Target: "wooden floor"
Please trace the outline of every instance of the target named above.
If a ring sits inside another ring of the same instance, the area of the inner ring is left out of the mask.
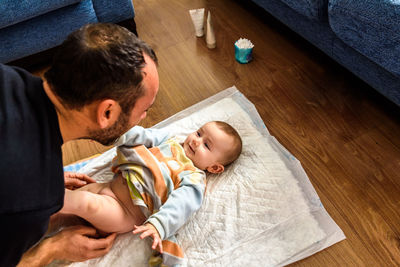
[[[400,109],[343,68],[269,16],[256,15],[252,8],[231,0],[134,0],[138,36],[153,46],[159,58],[160,92],[154,105],[141,125],[148,127],[234,84],[255,105],[271,134],[300,161],[328,212],[345,233],[348,239],[292,265],[295,266],[400,266]],[[217,49],[207,50],[204,39],[195,37],[188,10],[203,7],[212,12],[217,40]],[[79,141],[64,145],[64,164],[69,163],[92,154],[104,151],[104,147],[93,142]],[[235,61],[233,43],[241,37],[249,38],[255,45],[254,59],[250,64],[242,65]]]

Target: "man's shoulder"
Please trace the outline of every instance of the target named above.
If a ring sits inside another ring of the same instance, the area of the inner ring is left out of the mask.
[[[0,82],[1,84],[5,84],[13,86],[17,86],[26,83],[34,82],[35,83],[41,83],[41,78],[35,76],[26,70],[22,68],[14,66],[10,66],[0,63]]]
[[[41,79],[21,68],[8,66],[0,63],[0,118],[2,121],[6,119],[10,120],[15,116],[19,119],[24,119],[19,117],[21,115],[30,115],[30,113],[22,114],[22,111],[34,109],[45,109],[47,110],[51,103],[44,91]]]
[[[63,179],[61,146],[62,142],[56,112],[43,90],[41,80],[22,69],[7,66],[0,64],[0,171],[0,211],[22,211],[46,208],[60,202],[60,197],[54,194],[62,194]]]

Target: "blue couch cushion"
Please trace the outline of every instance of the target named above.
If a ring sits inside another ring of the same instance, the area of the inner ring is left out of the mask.
[[[321,21],[325,21],[327,20],[327,16],[328,0],[280,0],[290,7],[299,13],[309,18],[309,19]]]
[[[82,0],[81,2],[61,8],[45,14],[17,24],[1,29],[0,30],[0,62],[4,63],[21,58],[27,55],[27,51],[32,54],[54,47],[60,44],[69,33],[79,28],[86,23],[93,23],[98,22],[91,0]]]
[[[328,9],[330,25],[335,34],[348,45],[398,77],[400,77],[400,59],[394,55],[400,55],[400,1],[388,0],[366,0],[362,1],[358,0],[330,0]]]
[[[29,19],[49,12],[81,1],[82,0],[53,0],[49,1],[35,0],[18,0],[20,1],[12,0],[2,0],[0,6],[0,14],[2,14],[0,17],[0,29]]]

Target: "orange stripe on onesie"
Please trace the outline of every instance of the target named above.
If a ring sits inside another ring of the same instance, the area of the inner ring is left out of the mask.
[[[168,168],[171,173],[171,175],[170,175],[174,185],[174,189],[177,189],[180,185],[181,179],[178,177],[181,172],[186,170],[195,171],[196,169],[193,165],[189,163],[187,164],[183,164],[181,158],[178,158],[179,156],[182,157],[175,146],[170,146],[172,157],[165,157],[162,153],[158,147],[153,147],[148,150],[156,157],[159,162],[163,162],[164,163],[168,166],[168,162],[171,161],[175,161],[180,167],[176,169],[174,169]]]
[[[168,240],[164,240],[162,241],[163,251],[165,252],[179,258],[184,258],[184,254],[181,248],[177,243]]]
[[[154,180],[154,187],[155,191],[160,198],[163,204],[167,199],[167,188],[162,174],[160,170],[156,161],[148,151],[149,150],[145,147],[143,146],[139,146],[134,148],[138,153],[142,159],[145,163],[147,167],[152,173]]]

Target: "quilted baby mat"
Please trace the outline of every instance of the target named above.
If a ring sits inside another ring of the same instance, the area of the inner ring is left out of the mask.
[[[187,266],[283,266],[309,256],[345,238],[344,234],[325,210],[301,165],[268,131],[253,104],[233,86],[157,124],[154,128],[164,128],[179,136],[184,136],[192,132],[208,121],[217,120],[225,121],[237,129],[243,140],[243,151],[240,157],[221,174],[207,176],[207,189],[202,206],[178,232],[177,238],[185,254]],[[80,263],[73,263],[69,266],[148,266],[148,260],[151,254],[151,240],[141,240],[130,232],[118,236],[111,251],[103,257]],[[91,160],[79,170],[101,181],[109,181],[113,176],[110,170],[110,162],[116,153],[114,148]]]

